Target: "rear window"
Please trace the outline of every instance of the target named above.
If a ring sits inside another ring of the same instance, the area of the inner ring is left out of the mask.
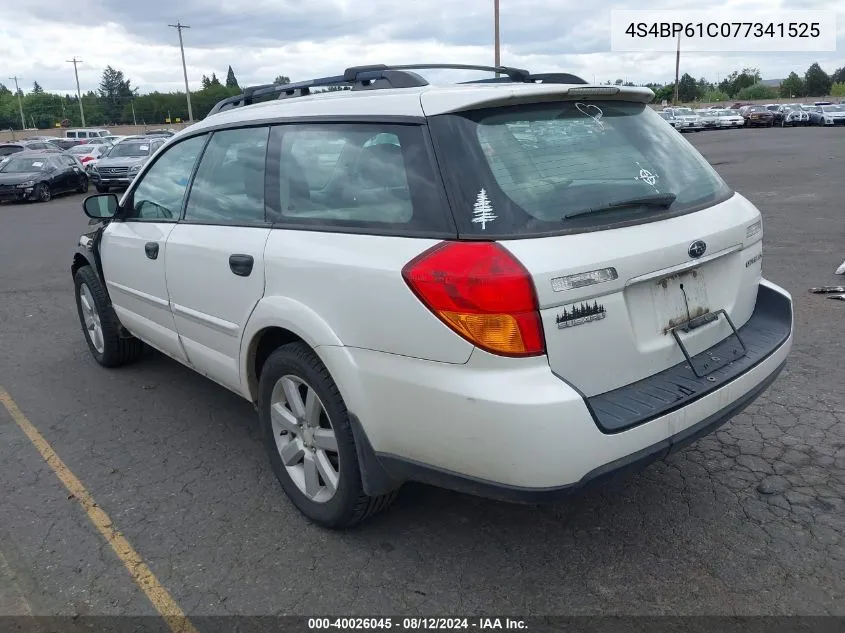
[[[23,151],[23,147],[14,145],[6,145],[4,146],[0,146],[0,156],[7,156],[11,154]]]
[[[732,191],[703,157],[680,135],[645,104],[616,101],[586,103],[568,102],[515,106],[433,117],[430,122],[461,234],[502,238],[585,231],[656,220],[688,212],[728,199]],[[649,197],[650,203],[631,204],[627,201]],[[622,202],[626,205],[613,210],[602,209]],[[674,201],[664,202],[674,194]]]

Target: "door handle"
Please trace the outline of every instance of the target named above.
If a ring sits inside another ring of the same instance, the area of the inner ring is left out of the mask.
[[[232,272],[236,275],[246,277],[250,275],[252,271],[254,263],[254,259],[251,255],[241,254],[232,254],[229,258],[229,265]]]
[[[155,242],[149,242],[145,244],[145,251],[148,258],[153,260],[157,259],[159,251],[159,244]]]

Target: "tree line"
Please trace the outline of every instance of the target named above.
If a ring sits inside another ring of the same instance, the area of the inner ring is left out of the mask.
[[[834,96],[845,96],[845,66],[829,75],[815,62],[802,76],[793,71],[776,89],[762,84],[759,68],[747,68],[733,72],[715,84],[704,78],[696,79],[686,72],[679,80],[678,90],[680,102],[742,100]],[[187,103],[184,92],[154,92],[142,94],[120,70],[109,66],[104,70],[98,89],[83,93],[82,100],[86,125],[99,126],[136,123],[154,125],[188,119]],[[22,106],[27,128],[52,128],[63,123],[74,127],[82,124],[78,96],[69,94],[62,95],[48,92],[36,81],[29,92],[20,91],[18,95],[0,82],[0,129],[21,129],[20,110]],[[210,76],[203,75],[200,90],[190,92],[194,119],[203,119],[217,102],[242,92],[233,69],[229,65],[224,82],[214,73]],[[644,84],[655,92],[655,102],[672,101],[675,87],[674,82],[665,84]],[[278,74],[273,83],[282,84],[290,83],[290,77]],[[635,85],[617,78],[615,85]],[[349,88],[334,86],[323,90],[341,90]]]
[[[184,92],[153,92],[141,94],[121,70],[109,66],[104,70],[98,89],[81,94],[86,126],[103,126],[135,123],[140,124],[155,125],[188,120],[187,100]],[[0,82],[0,129],[21,129],[21,107],[28,128],[48,129],[64,123],[72,127],[78,127],[82,124],[78,95],[49,93],[36,81],[29,93],[19,89],[18,95]],[[221,82],[215,73],[201,78],[201,90],[191,91],[191,107],[195,121],[204,118],[219,101],[242,92],[233,69],[229,65],[225,81]],[[278,74],[273,83],[282,84],[290,83],[290,77]],[[331,87],[324,90],[341,90],[341,87]]]
[[[745,68],[739,71],[734,71],[717,83],[710,82],[705,78],[696,79],[687,72],[680,77],[678,83],[678,100],[683,103],[691,103],[696,101],[707,102],[767,100],[835,96],[845,97],[845,66],[839,68],[832,74],[826,73],[818,63],[812,63],[802,76],[793,71],[776,87],[763,84],[759,68]],[[664,100],[671,102],[674,96],[675,86],[673,82],[665,84],[647,84],[655,93],[655,101],[660,102]]]

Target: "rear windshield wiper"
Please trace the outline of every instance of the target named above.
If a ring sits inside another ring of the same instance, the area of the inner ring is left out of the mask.
[[[632,198],[607,204],[603,206],[578,210],[565,214],[562,218],[563,220],[571,218],[590,214],[616,210],[622,208],[641,206],[667,208],[673,204],[677,197],[675,193],[660,193],[651,195]]]

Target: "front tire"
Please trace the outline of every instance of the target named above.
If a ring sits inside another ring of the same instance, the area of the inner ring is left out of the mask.
[[[37,185],[34,192],[34,200],[41,202],[49,202],[52,198],[52,193],[48,184],[42,182]]]
[[[86,177],[82,179],[81,178],[80,184],[76,191],[79,193],[87,193],[89,189],[89,181],[87,177]]]
[[[266,449],[273,469],[282,487],[295,506],[311,521],[326,528],[339,529],[351,527],[386,508],[396,496],[397,490],[378,497],[369,497],[363,489],[355,442],[346,406],[329,372],[313,351],[303,343],[292,343],[276,349],[264,363],[259,382],[259,414]]]
[[[136,338],[125,338],[120,336],[120,325],[104,287],[94,270],[89,266],[82,266],[74,275],[76,301],[78,314],[89,349],[95,360],[102,366],[112,368],[133,362],[142,356],[144,349],[144,344]]]

